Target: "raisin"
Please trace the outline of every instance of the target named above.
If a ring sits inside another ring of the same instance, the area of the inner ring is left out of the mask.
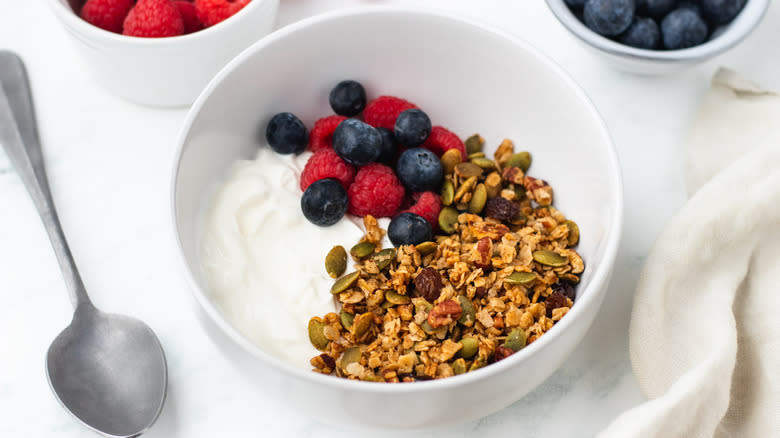
[[[422,270],[414,280],[415,287],[418,295],[432,304],[440,295],[441,289],[444,287],[440,275],[436,269],[429,267]]]
[[[561,292],[555,291],[546,298],[545,304],[547,317],[551,319],[553,309],[564,307],[568,307],[568,301],[566,297]]]
[[[484,212],[485,212],[485,216],[502,221],[508,221],[514,218],[519,213],[519,207],[514,203],[502,197],[496,197],[487,201]]]
[[[506,358],[510,356],[515,352],[511,349],[502,345],[500,345],[495,349],[494,354],[494,358],[495,362],[497,362]]]
[[[480,298],[484,298],[487,294],[487,288],[483,286],[477,286],[475,290],[475,297]]]
[[[326,366],[332,370],[335,370],[336,366],[336,363],[333,357],[325,353],[321,353],[323,354],[320,354],[320,358],[322,359]]]
[[[572,284],[568,283],[557,282],[551,286],[552,292],[559,292],[574,302],[576,297],[575,287]]]

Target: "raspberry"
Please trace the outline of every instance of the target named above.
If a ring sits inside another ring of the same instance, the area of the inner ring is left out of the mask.
[[[457,149],[461,151],[462,158],[464,161],[467,157],[464,144],[457,135],[441,126],[433,126],[427,139],[422,146],[433,152],[440,157],[447,151],[451,149]]]
[[[236,13],[244,7],[251,0],[195,0],[195,6],[198,18],[207,27],[212,26],[228,18]]]
[[[309,185],[318,180],[326,178],[334,178],[340,181],[346,190],[352,183],[355,176],[355,168],[343,160],[331,149],[322,149],[310,157],[301,174],[300,181],[301,190],[305,191]]]
[[[353,183],[348,189],[349,203],[349,213],[362,217],[368,214],[377,217],[390,217],[394,215],[400,206],[404,196],[404,188],[396,177],[392,169],[384,165],[376,163],[371,163],[361,168],[358,172]]]
[[[83,6],[80,12],[81,18],[93,25],[105,30],[117,33],[122,33],[123,23],[127,14],[133,6],[135,0],[88,0]]]
[[[310,133],[309,147],[312,152],[316,152],[322,149],[332,149],[332,139],[333,133],[338,125],[348,117],[338,115],[333,115],[324,117],[316,121]]]
[[[168,37],[180,35],[184,34],[184,25],[182,17],[178,9],[171,0],[139,0],[136,4],[129,12],[124,22],[123,34],[131,36],[142,37]]]
[[[403,212],[409,212],[417,214],[427,220],[435,230],[438,223],[438,218],[441,208],[441,204],[439,195],[433,192],[429,191],[428,192],[414,193],[413,198],[418,202]]]
[[[363,113],[365,122],[375,127],[382,127],[393,130],[398,116],[402,112],[409,109],[418,108],[414,104],[403,99],[391,96],[381,96],[368,103]]]
[[[197,18],[196,11],[194,4],[190,1],[184,0],[175,0],[174,3],[178,9],[182,17],[184,26],[184,33],[187,34],[199,31],[204,28],[203,23]]]

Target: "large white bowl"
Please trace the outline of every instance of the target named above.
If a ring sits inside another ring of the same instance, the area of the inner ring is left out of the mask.
[[[333,13],[305,20],[273,33],[240,55],[218,74],[195,103],[183,127],[172,185],[174,233],[181,251],[184,269],[211,334],[226,354],[258,384],[258,389],[295,405],[297,409],[323,421],[342,425],[410,428],[465,421],[487,415],[516,401],[548,377],[564,360],[585,335],[603,299],[619,241],[623,203],[620,171],[616,154],[604,123],[586,95],[560,68],[529,45],[509,35],[461,19],[432,13],[389,8],[369,8]],[[299,115],[309,127],[318,116],[330,113],[326,98],[331,87],[344,77],[361,80],[371,96],[387,93],[409,98],[426,110],[436,124],[447,126],[463,136],[479,131],[494,147],[505,136],[533,154],[532,174],[548,179],[556,191],[556,205],[579,224],[582,236],[579,248],[587,264],[575,306],[565,318],[541,338],[508,359],[467,374],[437,381],[402,384],[381,384],[345,380],[298,369],[270,355],[246,339],[223,316],[208,290],[199,261],[202,211],[210,193],[236,160],[253,158],[259,146],[267,119],[279,111],[290,111]]]
[[[214,26],[188,35],[164,38],[142,38],[125,36],[100,29],[83,20],[73,11],[70,4],[82,4],[83,0],[47,0],[57,18],[72,37],[79,52],[92,71],[96,81],[113,93],[133,102],[147,105],[169,107],[190,105],[216,73],[238,54],[271,31],[275,23],[279,0],[253,0],[233,16]]]

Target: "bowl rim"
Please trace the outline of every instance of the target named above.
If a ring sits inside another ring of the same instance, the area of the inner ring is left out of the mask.
[[[612,55],[640,60],[651,61],[671,64],[703,61],[719,54],[733,47],[745,39],[758,25],[766,14],[770,0],[748,0],[739,13],[727,26],[726,30],[716,37],[702,44],[690,48],[674,50],[654,50],[635,48],[619,43],[599,34],[585,26],[574,14],[563,0],[546,0],[546,3],[558,21],[572,34],[580,40],[590,46]]]
[[[67,5],[67,0],[47,0],[51,9],[60,22],[70,30],[80,35],[82,40],[86,37],[90,41],[110,42],[129,46],[142,48],[150,46],[163,47],[168,47],[186,43],[190,41],[209,37],[213,34],[225,30],[230,26],[246,20],[254,9],[266,7],[269,3],[277,2],[280,0],[252,0],[236,13],[219,23],[192,33],[177,36],[152,38],[130,36],[112,32],[98,27],[82,19],[79,14]]]
[[[623,192],[622,173],[614,142],[603,119],[593,103],[581,87],[554,61],[527,42],[500,29],[446,11],[421,7],[397,6],[357,6],[316,15],[286,26],[266,36],[242,52],[227,64],[209,83],[196,100],[187,115],[178,136],[170,184],[170,196],[171,232],[180,265],[192,293],[203,310],[224,334],[250,355],[264,362],[282,373],[307,383],[322,385],[336,389],[378,394],[408,394],[459,387],[485,379],[492,375],[531,359],[539,350],[546,349],[591,305],[600,306],[601,295],[605,293],[620,241],[623,224]],[[583,294],[582,304],[571,309],[569,318],[564,318],[537,341],[506,359],[466,374],[428,381],[416,382],[412,385],[391,385],[345,379],[304,370],[266,352],[248,339],[229,323],[205,289],[200,287],[186,260],[178,225],[176,192],[179,172],[187,138],[194,122],[206,102],[216,87],[237,68],[264,48],[300,30],[313,26],[356,16],[385,14],[411,15],[452,21],[506,39],[531,54],[559,77],[585,105],[597,123],[606,140],[605,151],[611,169],[612,193],[615,203],[611,213],[612,227],[607,230],[606,244],[602,263],[594,269],[591,281]]]

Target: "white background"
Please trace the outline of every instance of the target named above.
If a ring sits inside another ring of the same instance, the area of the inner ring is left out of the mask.
[[[124,102],[97,87],[43,0],[0,0],[0,49],[16,50],[26,60],[33,85],[44,151],[55,201],[85,282],[95,304],[104,310],[131,314],[144,320],[157,332],[166,350],[170,376],[168,400],[157,424],[146,437],[241,437],[256,436],[345,437],[355,432],[313,422],[249,383],[218,353],[195,318],[188,290],[180,274],[170,233],[169,184],[175,141],[186,111],[151,109]],[[642,77],[616,72],[585,50],[557,22],[541,0],[411,0],[407,1],[333,0],[281,0],[279,26],[310,15],[348,5],[404,3],[451,9],[511,32],[531,42],[563,66],[592,98],[613,133],[623,168],[626,202],[625,231],[611,288],[595,324],[568,362],[540,387],[505,410],[472,423],[423,432],[402,432],[405,437],[513,436],[518,437],[577,437],[594,435],[622,411],[643,401],[629,369],[627,333],[633,290],[643,261],[660,229],[685,200],[683,140],[699,101],[718,65],[731,67],[764,85],[780,89],[780,66],[777,45],[780,40],[780,4],[774,3],[760,28],[745,42],[722,57],[688,71],[664,77]],[[43,363],[49,342],[70,322],[70,304],[44,231],[22,185],[0,151],[0,437],[92,437],[57,404],[46,383]]]

